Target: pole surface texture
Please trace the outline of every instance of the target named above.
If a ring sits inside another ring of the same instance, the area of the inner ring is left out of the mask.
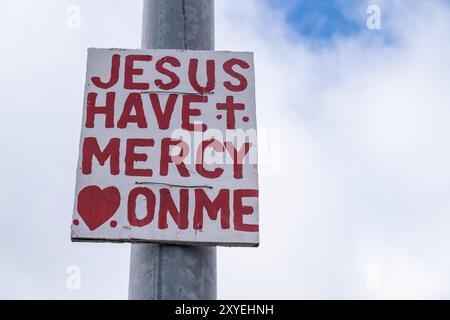
[[[140,299],[144,300],[161,299],[217,299],[216,276],[216,247],[145,244],[131,244],[131,252],[129,289],[129,299]],[[142,48],[157,49],[173,49],[214,50],[214,0],[144,0],[142,36]]]

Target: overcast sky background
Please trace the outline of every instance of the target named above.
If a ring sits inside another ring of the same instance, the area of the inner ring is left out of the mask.
[[[260,132],[260,220],[261,244],[259,248],[218,248],[218,298],[450,298],[450,6],[448,1],[372,0],[367,1],[333,0],[312,1],[308,0],[216,0],[216,50],[255,51],[258,128]],[[80,129],[87,47],[139,48],[140,44],[142,2],[138,1],[34,1],[0,0],[1,71],[0,76],[1,136],[0,183],[0,298],[128,298],[129,244],[70,243],[70,232]],[[371,3],[381,7],[381,30],[368,30],[366,9]],[[81,289],[67,289],[67,269],[72,264],[81,269]],[[67,28],[68,5],[77,5],[81,10],[81,29]]]

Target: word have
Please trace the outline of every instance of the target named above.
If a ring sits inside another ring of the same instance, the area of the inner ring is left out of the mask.
[[[130,123],[136,124],[138,128],[143,129],[148,128],[148,122],[141,93],[133,92],[129,93],[124,103],[122,111],[116,124],[114,119],[116,94],[115,92],[106,92],[106,104],[102,106],[98,106],[96,101],[99,94],[91,92],[87,94],[86,128],[94,128],[95,124],[95,117],[100,114],[105,116],[105,128],[114,128],[115,124],[119,129],[126,129]],[[181,128],[188,131],[206,131],[209,127],[204,123],[197,125],[191,122],[191,118],[201,116],[201,109],[192,107],[192,103],[208,103],[208,97],[204,95],[182,94],[181,121]],[[179,94],[170,94],[167,99],[164,107],[161,106],[160,95],[150,92],[149,97],[150,104],[156,118],[157,125],[160,130],[168,130]],[[226,101],[216,103],[216,110],[226,112],[226,127],[231,130],[236,129],[236,119],[235,112],[245,110],[245,104],[241,103],[236,103],[233,96],[227,96]]]

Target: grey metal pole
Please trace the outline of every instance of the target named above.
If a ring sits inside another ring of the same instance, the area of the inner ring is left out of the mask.
[[[146,244],[131,244],[131,252],[129,289],[129,299],[217,299],[216,276],[216,247],[208,247],[168,245]],[[144,0],[142,36],[142,47],[156,49],[175,49],[214,50],[214,0]]]

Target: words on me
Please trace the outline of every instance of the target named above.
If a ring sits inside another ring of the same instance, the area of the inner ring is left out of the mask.
[[[258,246],[259,241],[257,150],[253,53],[205,51],[97,49],[88,49],[87,71],[72,229],[72,241],[109,241],[132,242],[142,241],[201,244]]]

